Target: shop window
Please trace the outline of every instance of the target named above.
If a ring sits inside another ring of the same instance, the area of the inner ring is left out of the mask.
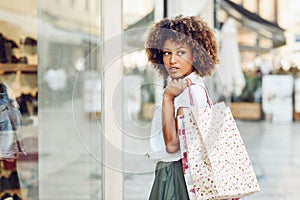
[[[82,1],[82,10],[73,9],[79,5],[79,1],[73,0],[68,1],[64,5],[63,9],[50,1],[44,0],[39,0],[39,6],[38,10],[40,14],[38,20],[40,20],[39,29],[39,60],[39,106],[39,156],[38,160],[39,170],[39,176],[37,176],[39,191],[38,197],[33,200],[42,199],[50,199],[54,198],[65,199],[103,199],[102,182],[102,164],[99,157],[102,153],[101,148],[101,128],[99,120],[101,116],[99,109],[99,105],[101,105],[101,99],[97,98],[101,90],[101,84],[98,88],[97,81],[98,75],[101,74],[101,58],[94,56],[90,56],[93,50],[101,40],[100,20],[91,21],[100,17],[101,13],[91,13],[88,15],[80,15],[85,9],[85,1]],[[90,4],[91,8],[98,6],[97,10],[101,10],[101,2],[96,5],[96,1]],[[57,10],[64,10],[64,12],[57,12]],[[48,15],[54,17],[49,19]]]

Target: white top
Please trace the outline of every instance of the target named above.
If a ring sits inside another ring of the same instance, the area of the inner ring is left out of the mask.
[[[154,159],[158,161],[162,161],[167,162],[177,161],[181,158],[180,154],[180,150],[174,153],[168,153],[165,148],[164,137],[163,139],[162,122],[162,103],[163,91],[160,97],[160,104],[156,106],[152,121],[151,128],[150,146],[148,154],[149,158]],[[189,78],[192,82],[193,86],[190,86],[191,90],[191,94],[193,99],[194,106],[200,107],[204,107],[208,105],[207,100],[206,94],[204,88],[205,86],[203,80],[197,73],[194,72],[185,78]],[[174,99],[175,117],[177,113],[178,108],[183,107],[190,107],[190,100],[188,88],[179,95]]]

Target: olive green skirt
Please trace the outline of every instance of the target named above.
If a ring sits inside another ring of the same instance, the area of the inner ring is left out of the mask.
[[[154,183],[153,184],[150,195],[149,200],[187,200],[189,199],[185,181],[184,178],[181,160],[173,162],[158,162],[156,166]]]

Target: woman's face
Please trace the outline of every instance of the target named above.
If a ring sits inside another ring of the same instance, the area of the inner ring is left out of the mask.
[[[182,78],[188,76],[193,70],[193,65],[192,51],[190,47],[188,45],[184,44],[177,43],[170,39],[167,39],[164,44],[163,49],[163,62],[168,73],[171,78],[174,79]]]

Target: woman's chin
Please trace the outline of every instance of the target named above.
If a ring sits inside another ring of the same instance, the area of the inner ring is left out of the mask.
[[[169,75],[171,79],[177,79],[184,78],[183,75],[179,74],[171,74]]]

